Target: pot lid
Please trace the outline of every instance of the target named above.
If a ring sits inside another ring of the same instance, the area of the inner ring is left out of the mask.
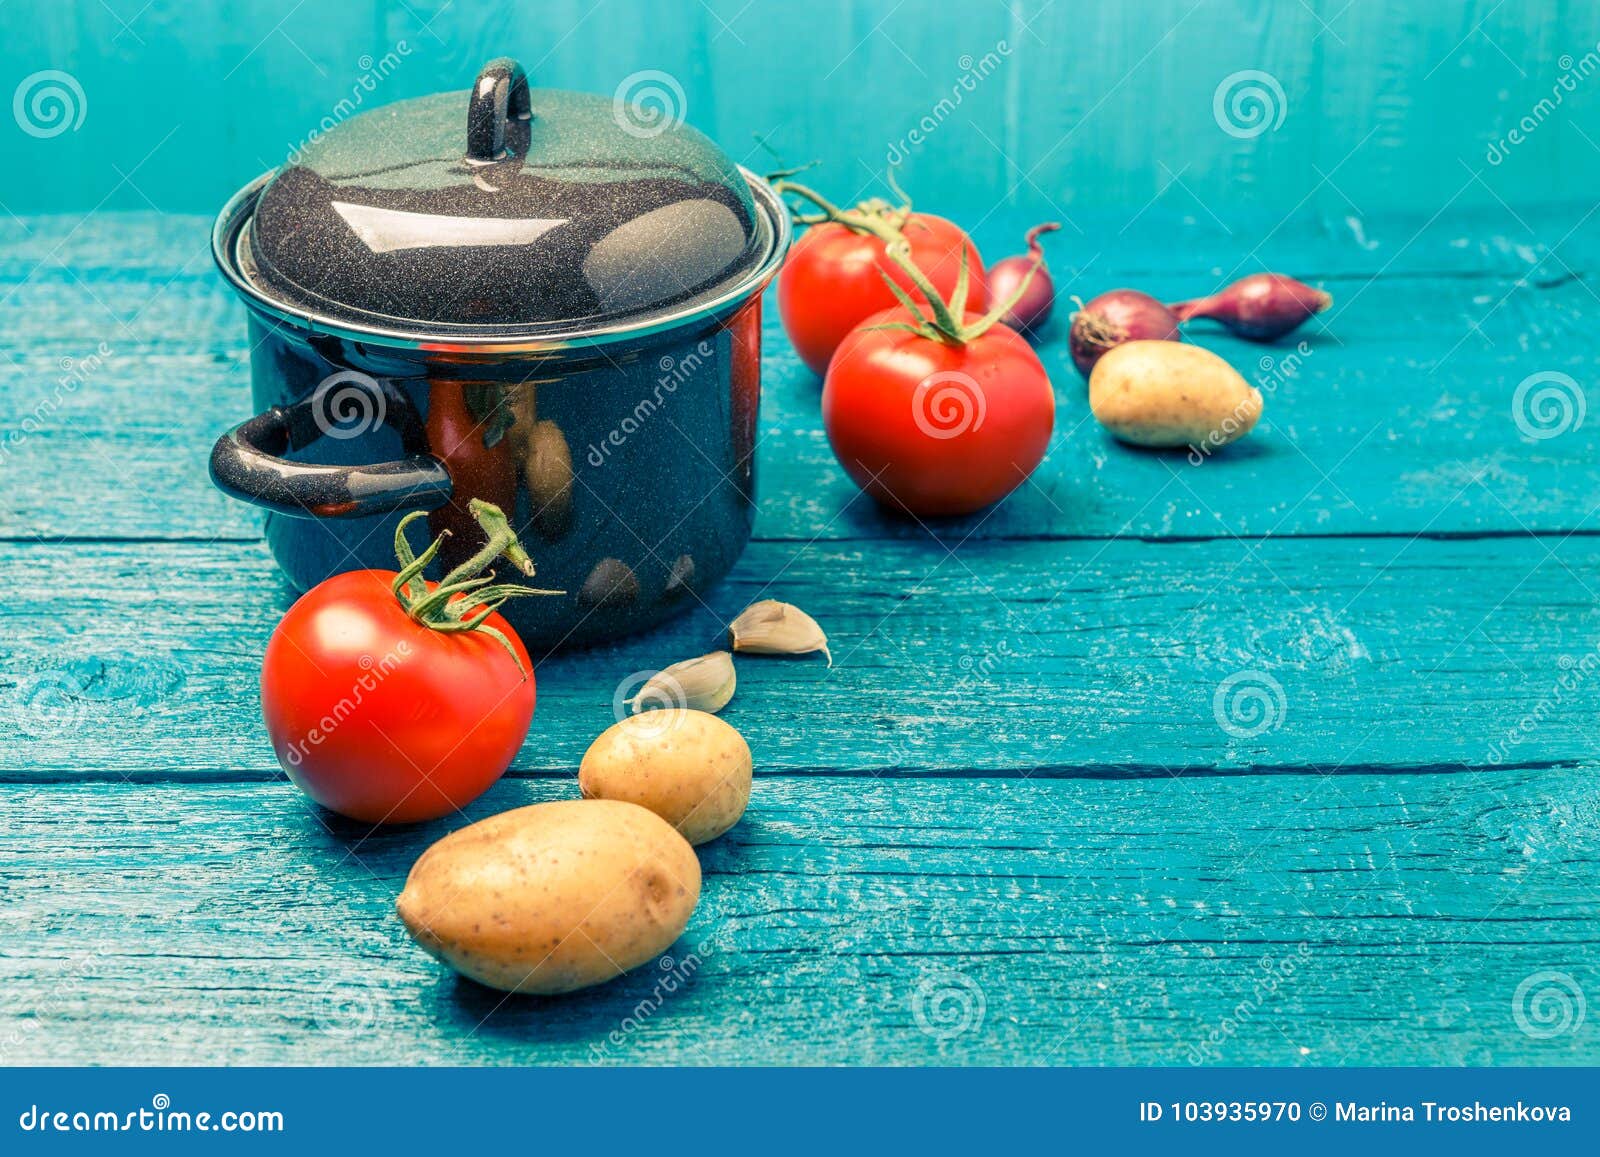
[[[579,330],[644,320],[716,299],[768,259],[775,238],[738,167],[708,139],[673,116],[650,117],[640,106],[587,94],[529,87],[517,62],[502,58],[485,67],[472,90],[402,101],[352,118],[321,135],[264,187],[236,252],[245,279],[275,298],[337,319],[362,324],[421,326],[461,334],[536,333],[544,329]]]

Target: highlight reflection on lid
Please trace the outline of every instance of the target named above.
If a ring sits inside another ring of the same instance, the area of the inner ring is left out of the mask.
[[[418,213],[333,201],[332,207],[374,254],[410,249],[455,246],[493,246],[531,244],[553,228],[567,223],[566,219],[467,218]]]

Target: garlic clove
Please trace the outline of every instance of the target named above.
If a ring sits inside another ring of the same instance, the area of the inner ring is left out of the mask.
[[[684,708],[714,713],[719,711],[732,699],[736,685],[736,676],[731,653],[718,651],[700,657],[675,663],[659,671],[644,683],[629,702],[634,713],[654,708]]]
[[[795,606],[774,600],[762,600],[750,605],[729,626],[734,652],[761,654],[798,655],[821,651],[831,668],[832,661],[825,633],[813,618]]]

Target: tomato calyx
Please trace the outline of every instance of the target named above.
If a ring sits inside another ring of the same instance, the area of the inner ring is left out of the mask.
[[[911,201],[898,186],[892,169],[887,176],[890,187],[903,202],[897,206],[880,198],[867,199],[852,209],[841,209],[810,188],[788,179],[798,169],[776,174],[773,187],[780,195],[793,194],[811,203],[819,212],[806,214],[790,206],[795,223],[809,226],[832,222],[883,241],[886,256],[902,270],[927,301],[920,304],[883,269],[877,270],[899,303],[913,314],[914,323],[893,322],[871,328],[902,330],[958,347],[977,339],[1005,317],[1023,296],[1044,263],[1043,253],[1036,243],[1036,232],[1028,236],[1032,266],[1012,294],[970,324],[964,321],[970,281],[966,249],[962,248],[959,278],[947,301],[913,258],[904,227],[911,213]]]
[[[1011,295],[995,304],[989,311],[970,323],[965,321],[969,284],[969,269],[963,250],[958,278],[949,302],[942,301],[931,285],[926,289],[931,310],[927,311],[887,274],[882,274],[888,287],[902,306],[913,316],[913,322],[888,322],[868,328],[876,330],[900,330],[957,347],[976,340],[1001,321],[1020,300],[1043,265],[1042,253],[1036,254],[1028,271]]]
[[[410,618],[423,627],[445,633],[477,631],[494,638],[510,655],[525,679],[529,674],[515,648],[503,632],[485,621],[512,597],[562,595],[565,591],[543,590],[516,584],[495,584],[493,571],[484,572],[497,557],[503,557],[527,578],[535,574],[534,562],[521,546],[503,511],[493,504],[473,498],[467,507],[485,533],[486,543],[479,551],[448,572],[432,589],[421,575],[435,558],[450,532],[444,531],[419,555],[414,553],[406,536],[407,526],[427,515],[419,510],[405,516],[396,529],[394,547],[400,569],[391,584],[392,593]]]

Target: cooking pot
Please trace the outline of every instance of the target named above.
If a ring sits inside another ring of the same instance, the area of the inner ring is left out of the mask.
[[[691,604],[732,567],[748,538],[754,512],[753,459],[759,390],[761,292],[779,267],[791,236],[787,212],[771,188],[677,118],[597,96],[531,87],[518,63],[505,58],[486,65],[471,90],[408,100],[359,115],[329,130],[286,166],[258,178],[228,201],[212,231],[216,263],[246,304],[255,414],[219,438],[210,457],[211,478],[227,493],[267,509],[265,535],[280,567],[300,590],[343,570],[392,566],[393,526],[405,511],[427,510],[433,534],[450,533],[439,561],[444,570],[480,547],[482,533],[466,506],[475,497],[502,507],[538,566],[530,585],[563,590],[562,596],[511,600],[503,610],[531,647],[586,642],[633,632]]]

